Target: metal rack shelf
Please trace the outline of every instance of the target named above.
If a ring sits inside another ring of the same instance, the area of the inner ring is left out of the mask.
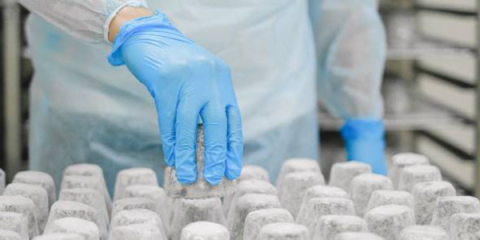
[[[437,39],[425,37],[421,37],[411,43],[409,47],[395,47],[403,45],[401,44],[390,43],[387,55],[388,60],[415,60],[428,58],[457,57],[475,57],[475,49],[453,43],[448,42]]]
[[[450,9],[442,7],[427,6],[415,4],[410,8],[406,8],[384,7],[379,10],[385,23],[388,42],[388,60],[415,60],[424,58],[455,57],[461,57],[466,56],[475,57],[476,51],[475,47],[466,46],[453,42],[426,35],[419,30],[415,19],[418,13],[430,11],[442,14],[446,14],[463,17],[469,17],[476,16],[476,12],[468,10],[456,9]]]
[[[477,16],[477,12],[472,10],[464,9],[455,9],[443,7],[431,6],[424,5],[416,3],[413,7],[413,10],[418,11],[426,11],[453,15],[463,17],[475,17]]]
[[[446,84],[450,87],[476,93],[476,102],[475,108],[477,112],[476,119],[470,119],[464,116],[457,111],[425,97],[415,95],[416,100],[415,109],[398,114],[385,114],[385,124],[388,131],[403,130],[414,134],[417,143],[418,137],[426,139],[440,147],[444,152],[452,156],[450,160],[456,163],[468,163],[475,166],[474,187],[464,185],[463,187],[467,193],[474,193],[480,198],[480,84],[480,61],[478,60],[480,51],[480,1],[476,1],[476,8],[468,9],[451,6],[433,5],[432,0],[429,4],[413,0],[403,6],[385,5],[380,9],[386,26],[389,47],[387,60],[412,61],[408,64],[413,75],[413,82],[419,81],[421,75],[427,75],[432,79]],[[456,19],[476,19],[477,41],[476,46],[466,46],[445,40],[436,38],[426,35],[419,26],[418,15],[424,13],[433,13],[440,16],[454,17]],[[420,60],[446,58],[447,57],[468,57],[477,60],[477,65],[475,82],[471,82],[451,76],[439,70],[426,67],[420,64]],[[469,152],[452,143],[452,139],[446,139],[436,134],[435,129],[446,129],[464,124],[475,130],[476,152]],[[338,121],[330,117],[324,117],[322,125],[332,128],[335,122],[339,126]],[[444,164],[441,168],[443,173],[447,173],[449,169],[442,169],[449,166]],[[457,176],[448,177],[451,181],[455,182]],[[388,107],[388,97],[386,101]]]
[[[416,108],[404,113],[390,114],[385,114],[384,119],[385,127],[387,131],[413,131],[426,130],[443,129],[460,125],[472,125],[472,121],[457,113],[428,99],[419,97],[414,104]],[[337,118],[335,118],[327,112],[325,108],[319,108],[319,120],[320,128],[324,131],[337,131],[342,126],[343,121]]]
[[[424,74],[433,77],[430,79],[432,79],[446,83],[450,84],[452,86],[463,89],[468,90],[473,90],[476,88],[476,84],[460,79],[456,77],[450,76],[446,74],[439,72],[424,66],[422,66],[418,64],[414,64],[413,68],[416,72],[420,74]]]

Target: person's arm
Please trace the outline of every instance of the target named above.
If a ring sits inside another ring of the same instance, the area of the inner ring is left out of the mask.
[[[148,89],[156,106],[164,156],[167,164],[176,168],[177,179],[180,183],[189,184],[197,181],[196,150],[196,143],[197,123],[201,118],[204,128],[204,141],[205,163],[203,171],[203,178],[209,183],[213,185],[219,184],[223,177],[231,180],[235,179],[240,175],[242,167],[243,143],[242,121],[240,112],[232,82],[230,69],[227,63],[204,48],[198,45],[180,32],[168,19],[166,15],[159,11],[152,15],[141,9],[130,9],[126,8],[112,21],[110,39],[113,40],[112,51],[108,58],[109,63],[114,66],[125,65],[136,78]]]
[[[383,26],[377,10],[377,0],[325,0],[318,4],[312,4],[317,9],[311,9],[313,25],[315,32],[318,61],[318,87],[319,95],[331,114],[346,121],[341,130],[341,134],[346,144],[348,160],[355,160],[369,163],[375,172],[385,174],[386,168],[384,157],[384,128],[382,119],[383,111],[383,100],[381,94],[381,85],[386,57],[386,39]]]
[[[197,124],[200,117],[203,123],[204,131],[205,163],[203,173],[204,180],[215,186],[225,177],[232,180],[240,175],[242,167],[243,141],[242,120],[231,78],[230,68],[223,60],[193,42],[172,25],[165,14],[159,11],[153,14],[147,9],[145,0],[20,0],[29,10],[41,16],[60,28],[79,38],[92,41],[106,40],[113,43],[111,52],[107,59],[112,66],[126,65],[130,72],[149,90],[157,109],[163,151],[166,163],[175,167],[178,181],[187,184],[195,182],[198,176],[195,156]]]
[[[30,11],[40,16],[59,28],[80,39],[93,42],[97,42],[108,39],[110,24],[120,10],[129,7],[147,8],[146,0],[18,0],[24,6]]]
[[[108,39],[109,42],[113,42],[115,38],[119,32],[122,25],[131,20],[137,18],[142,17],[149,16],[153,15],[151,11],[145,8],[141,7],[132,7],[128,6],[121,9],[112,20],[109,26],[109,30]]]

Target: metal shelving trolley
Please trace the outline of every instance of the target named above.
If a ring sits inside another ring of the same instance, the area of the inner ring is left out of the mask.
[[[444,176],[466,194],[475,194],[480,197],[480,120],[480,86],[476,83],[480,81],[480,63],[479,59],[480,45],[480,5],[475,0],[451,1],[436,0],[406,1],[385,0],[380,2],[380,12],[385,24],[389,48],[387,66],[383,86],[383,92],[385,100],[385,123],[387,130],[388,152],[417,151],[430,157],[433,163],[441,169]],[[327,115],[321,107],[321,129],[326,132],[337,131],[342,122]]]

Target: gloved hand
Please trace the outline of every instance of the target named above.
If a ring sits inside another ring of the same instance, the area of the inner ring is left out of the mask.
[[[240,175],[243,150],[243,138],[241,118],[231,79],[230,70],[225,62],[187,38],[169,22],[165,15],[157,11],[156,15],[134,19],[122,25],[113,45],[111,54],[108,59],[111,65],[117,66],[125,64],[134,76],[148,89],[156,104],[165,160],[168,165],[175,166],[178,181],[184,184],[189,184],[195,182],[197,178],[197,171],[195,154],[197,125],[200,117],[204,125],[205,163],[203,174],[206,181],[213,185],[219,184],[223,176],[231,180],[236,178]]]
[[[372,168],[373,172],[378,174],[387,175],[387,169],[384,155],[385,145],[384,134],[385,134],[383,122],[380,120],[354,119],[352,120],[348,120],[341,129],[341,134],[346,144],[347,158],[349,161],[353,160],[369,164]]]

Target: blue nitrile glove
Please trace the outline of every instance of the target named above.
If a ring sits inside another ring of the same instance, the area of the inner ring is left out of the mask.
[[[387,175],[387,169],[384,153],[385,147],[385,142],[384,137],[385,133],[383,121],[381,120],[355,119],[353,120],[347,120],[343,127],[341,129],[341,134],[346,144],[347,158],[349,161],[353,160],[369,164],[372,168],[373,172],[378,174]]]
[[[175,166],[178,181],[184,184],[189,184],[195,182],[197,178],[197,169],[195,156],[197,125],[200,117],[204,124],[205,166],[203,173],[205,180],[213,185],[219,184],[223,176],[229,179],[235,179],[240,175],[243,150],[243,139],[241,118],[231,79],[230,70],[226,63],[216,56],[187,38],[171,24],[165,15],[158,11],[153,16],[138,18],[125,23],[121,28],[115,40],[108,61],[115,66],[125,64],[135,77],[148,89],[156,104],[165,160],[168,165]]]

